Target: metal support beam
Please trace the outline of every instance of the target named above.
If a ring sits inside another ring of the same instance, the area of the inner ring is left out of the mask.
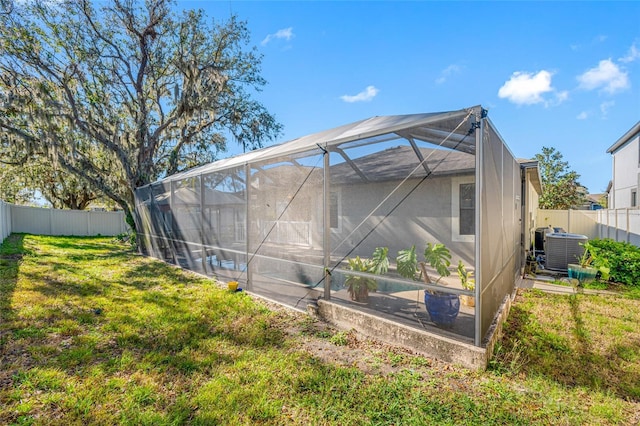
[[[426,162],[422,154],[422,153],[412,137],[406,137],[406,138],[409,142],[420,162],[428,177],[431,173],[431,171]]]
[[[483,335],[482,337],[482,308],[483,304],[482,295],[483,284],[484,286],[482,271],[482,210],[484,206],[482,195],[484,191],[483,166],[484,148],[483,139],[485,128],[485,118],[476,113],[476,120],[480,120],[479,127],[475,132],[475,140],[476,168],[475,172],[476,182],[476,189],[475,234],[475,274],[476,278],[475,295],[475,321],[474,344],[480,348]]]
[[[368,182],[369,182],[369,179],[364,174],[351,159],[342,149],[333,146],[332,151],[333,151],[337,152],[350,166],[363,181]]]
[[[250,223],[251,225],[250,216],[250,204],[251,170],[250,166],[247,162],[244,167],[245,177],[245,237],[246,267],[247,279],[246,286],[247,290],[252,290],[252,286],[253,266],[251,265],[250,248],[251,234]]]
[[[324,177],[323,182],[323,228],[324,232],[323,239],[324,287],[324,300],[330,300],[331,292],[331,275],[329,275],[331,246],[331,235],[330,206],[331,199],[330,194],[331,189],[330,174],[330,157],[329,153],[325,151],[324,156],[324,164],[323,173]]]
[[[201,258],[203,271],[206,275],[207,271],[207,254],[205,246],[205,240],[204,225],[206,217],[204,212],[205,206],[205,198],[204,175],[198,175],[199,189],[200,216],[200,223],[199,223],[201,250]]]

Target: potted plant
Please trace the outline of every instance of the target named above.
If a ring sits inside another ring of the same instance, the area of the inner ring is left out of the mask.
[[[415,249],[415,245],[410,248],[399,251],[396,261],[398,273],[405,278],[417,279],[421,279],[427,284],[437,284],[441,279],[450,275],[449,269],[451,256],[450,252],[444,244],[438,243],[434,244],[428,243],[424,252],[424,261],[419,261]],[[424,295],[425,305],[432,321],[438,325],[449,326],[455,321],[459,312],[460,300],[457,294],[436,291],[427,289]],[[440,275],[434,282],[428,272],[426,266],[427,262]]]
[[[358,256],[348,259],[348,269],[353,271],[379,275],[385,274],[389,269],[388,251],[388,247],[379,247],[375,249],[371,258],[361,258]],[[347,275],[345,282],[352,301],[367,303],[369,296],[369,291],[377,291],[377,281],[371,277],[360,275]]]
[[[467,270],[463,262],[460,260],[458,264],[457,270],[463,289],[470,291],[475,291],[475,280],[473,277],[473,271],[467,271]],[[475,297],[468,295],[460,295],[459,297],[462,304],[466,306],[473,307],[475,306]]]
[[[576,279],[579,285],[595,280],[598,273],[603,280],[608,280],[610,271],[607,260],[599,255],[598,250],[587,241],[586,243],[582,244],[584,250],[582,256],[578,260],[578,264],[568,264],[568,277],[571,279]]]

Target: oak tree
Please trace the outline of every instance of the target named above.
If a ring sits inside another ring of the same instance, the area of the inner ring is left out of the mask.
[[[134,190],[159,178],[212,160],[231,142],[236,142],[248,149],[259,147],[279,134],[281,125],[254,96],[266,83],[260,74],[261,58],[255,47],[250,47],[247,24],[234,16],[225,21],[208,20],[201,10],[177,12],[169,0],[147,0],[142,4],[133,0],[113,0],[97,4],[89,0],[56,1],[36,0],[26,2],[2,0],[3,9],[11,13],[0,13],[0,131],[3,141],[1,146],[11,147],[12,161],[23,161],[33,155],[47,156],[54,165],[82,179],[122,207],[133,226]]]
[[[538,161],[543,187],[543,193],[539,199],[539,207],[543,209],[559,209],[564,210],[577,207],[585,202],[585,188],[581,186],[578,180],[580,176],[574,171],[570,169],[568,162],[563,160],[562,154],[553,147],[543,147],[541,153],[536,154],[534,158]]]

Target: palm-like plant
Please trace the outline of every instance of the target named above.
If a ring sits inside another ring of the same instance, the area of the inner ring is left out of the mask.
[[[457,270],[461,283],[462,287],[467,290],[472,291],[475,289],[475,280],[473,271],[467,271],[467,270],[463,262],[460,260],[458,264]]]
[[[425,284],[437,284],[442,278],[450,275],[449,267],[451,263],[451,255],[449,250],[444,244],[438,243],[434,244],[428,243],[424,252],[424,261],[419,261],[414,246],[409,249],[400,250],[396,259],[398,273],[405,278],[410,278],[414,280],[423,280]],[[454,293],[445,293],[427,288],[424,295],[425,306],[433,322],[439,325],[446,326],[450,326],[456,318],[459,312],[460,302],[458,295]],[[427,262],[439,274],[439,278],[433,281],[428,272],[426,266]]]
[[[451,263],[451,255],[449,250],[444,244],[438,243],[434,244],[428,242],[424,252],[424,261],[419,261],[416,252],[415,245],[408,249],[400,250],[396,259],[398,273],[405,278],[410,278],[416,280],[422,279],[427,284],[437,284],[442,278],[450,275],[449,267]],[[429,275],[426,268],[426,263],[430,264],[440,276],[437,280],[433,281]]]
[[[375,249],[371,258],[362,258],[358,256],[348,259],[348,269],[352,271],[381,275],[385,274],[389,270],[388,247],[379,247]],[[377,283],[375,279],[370,277],[358,275],[348,275],[345,282],[352,300],[362,302],[367,302],[369,291],[373,291],[377,290]]]

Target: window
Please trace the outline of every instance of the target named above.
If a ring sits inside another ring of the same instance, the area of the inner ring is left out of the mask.
[[[631,192],[631,207],[636,207],[638,206],[637,201],[637,190],[635,189],[634,188]]]
[[[467,184],[460,184],[459,189],[459,207],[460,211],[459,234],[462,235],[475,235],[475,183],[469,183]]]
[[[452,237],[452,241],[461,242],[473,242],[475,239],[475,210],[476,206],[475,191],[475,180],[473,176],[452,178],[452,208],[451,213]]]

